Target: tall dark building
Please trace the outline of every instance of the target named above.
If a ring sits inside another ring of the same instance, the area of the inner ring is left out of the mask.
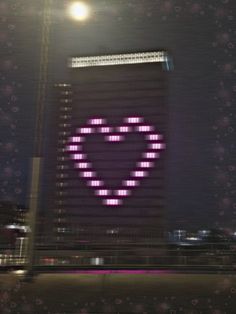
[[[91,256],[115,255],[119,251],[125,261],[126,257],[158,254],[157,246],[164,243],[165,187],[165,177],[164,163],[166,158],[167,108],[167,95],[168,57],[165,51],[150,52],[88,57],[72,58],[69,63],[70,82],[55,85],[52,117],[45,160],[44,179],[46,200],[43,206],[46,225],[45,234],[51,242],[65,248],[73,247],[81,249],[84,245],[91,252]]]

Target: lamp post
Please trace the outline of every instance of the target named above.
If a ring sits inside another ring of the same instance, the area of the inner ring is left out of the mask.
[[[26,270],[26,278],[32,278],[35,259],[35,250],[36,228],[37,216],[39,208],[39,197],[40,189],[42,160],[43,156],[42,147],[44,114],[45,110],[47,90],[48,86],[48,74],[50,38],[53,10],[53,0],[43,0],[43,7],[42,21],[41,40],[40,63],[39,72],[36,105],[36,119],[34,143],[34,154],[32,158],[32,163],[31,180],[29,202],[29,214],[28,221],[29,227],[28,250],[28,260]],[[68,7],[68,15],[73,19],[77,21],[83,21],[87,19],[89,15],[89,8],[84,2],[71,2]]]

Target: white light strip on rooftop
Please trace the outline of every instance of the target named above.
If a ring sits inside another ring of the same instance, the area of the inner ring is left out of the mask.
[[[127,54],[107,55],[102,56],[82,57],[74,57],[69,59],[69,67],[72,68],[89,67],[98,66],[119,65],[130,64],[147,63],[164,62],[168,61],[168,56],[166,52],[164,51],[158,51],[154,52],[132,53]]]

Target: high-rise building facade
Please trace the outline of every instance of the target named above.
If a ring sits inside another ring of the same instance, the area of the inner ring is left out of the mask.
[[[99,249],[112,255],[122,251],[123,256],[136,256],[148,254],[152,248],[164,243],[165,185],[166,178],[164,165],[166,160],[167,134],[167,100],[168,54],[163,51],[150,52],[88,57],[71,58],[69,64],[70,82],[55,85],[52,117],[45,161],[44,177],[46,201],[44,207],[46,226],[45,231],[53,243],[65,247],[81,248],[84,246],[91,251]],[[94,252],[94,256],[98,256],[98,251]]]

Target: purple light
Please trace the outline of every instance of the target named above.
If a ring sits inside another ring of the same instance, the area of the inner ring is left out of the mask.
[[[120,196],[129,196],[130,195],[130,191],[125,189],[121,190],[117,190],[115,191],[115,195]]]
[[[123,186],[131,187],[135,187],[139,185],[139,182],[135,180],[127,180],[123,181]]]
[[[136,131],[141,132],[149,132],[153,131],[154,128],[152,126],[146,125],[141,125],[143,126],[138,126],[136,127]]]
[[[149,147],[150,149],[159,150],[165,147],[163,145],[162,143],[152,143],[154,144],[150,144]]]
[[[119,199],[105,199],[104,201],[103,199],[103,203],[104,205],[113,206],[117,206],[122,204],[122,201]]]
[[[94,130],[93,128],[87,127],[82,127],[84,128],[79,128],[77,131],[78,133],[83,134],[92,134]]]
[[[91,164],[87,162],[78,162],[80,163],[76,163],[75,166],[76,168],[81,169],[86,169],[91,167]]]
[[[147,139],[151,141],[155,140],[159,140],[162,139],[161,135],[155,134],[150,134],[146,136]]]
[[[143,157],[149,159],[155,159],[159,157],[159,154],[156,152],[145,152],[144,154],[143,152]]]
[[[77,151],[78,150],[78,146],[76,145],[70,145],[66,147],[66,150],[72,152]]]
[[[155,159],[159,158],[161,149],[165,148],[165,144],[158,142],[164,138],[155,131],[155,127],[145,123],[143,117],[133,116],[124,118],[125,124],[114,127],[107,125],[106,119],[100,118],[92,118],[87,120],[87,124],[83,127],[76,129],[77,133],[83,134],[70,137],[66,148],[69,153],[72,160],[74,160],[74,167],[78,169],[80,177],[85,179],[87,186],[92,187],[96,196],[98,197],[102,197],[103,204],[107,206],[117,206],[123,204],[123,199],[128,196],[130,196],[132,192],[132,188],[139,186],[142,178],[147,177],[149,174],[150,168],[154,167],[154,163]],[[145,150],[143,151],[142,156],[136,164],[136,168],[133,168],[128,178],[122,181],[122,186],[118,189],[110,189],[104,188],[105,183],[101,178],[97,178],[96,172],[92,170],[92,165],[84,151],[83,143],[85,140],[85,136],[88,136],[92,134],[104,134],[104,140],[111,142],[119,142],[124,140],[126,135],[132,132],[141,133],[147,146]]]
[[[106,123],[106,120],[105,119],[97,118],[93,118],[95,119],[90,119],[88,122],[88,124],[93,125],[101,125]]]
[[[128,133],[132,132],[132,127],[126,126],[120,126],[119,128],[118,126],[118,131],[121,133]]]
[[[143,168],[150,168],[154,166],[153,162],[145,161],[141,161],[143,162],[138,162],[138,167]]]
[[[99,133],[108,134],[106,133],[111,133],[113,129],[110,127],[100,127],[98,130]]]
[[[132,124],[140,123],[143,122],[143,118],[141,117],[127,117],[129,118],[125,118],[124,121],[125,122]]]
[[[147,172],[145,171],[133,171],[132,174],[132,176],[140,178],[145,177],[147,176]]]
[[[120,135],[108,135],[110,136],[106,136],[106,140],[112,142],[119,142],[125,139],[124,138],[124,137]]]
[[[80,136],[75,136],[70,138],[70,142],[75,143],[80,143],[84,141],[84,138]]]
[[[77,160],[81,160],[86,159],[86,155],[84,154],[73,154],[72,157],[72,159]]]
[[[99,187],[104,185],[103,181],[99,180],[92,180],[87,182],[88,186],[93,187]]]
[[[81,177],[86,178],[91,178],[96,176],[96,173],[93,171],[86,171],[81,173]]]
[[[111,195],[111,191],[106,189],[100,189],[102,190],[98,190],[94,193],[98,196],[107,196]]]

